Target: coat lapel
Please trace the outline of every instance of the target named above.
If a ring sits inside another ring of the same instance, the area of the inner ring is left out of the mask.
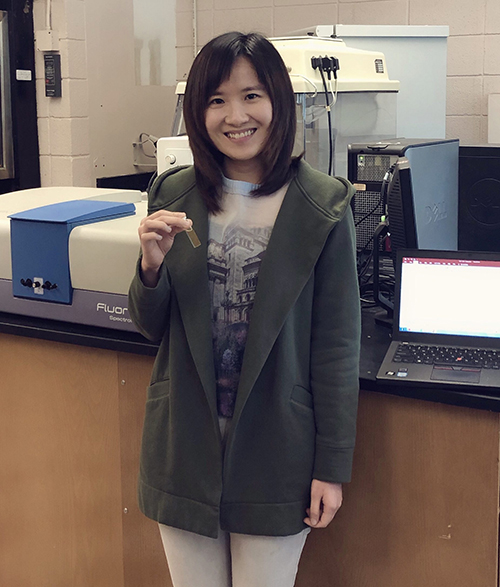
[[[200,197],[192,193],[190,197],[182,198],[168,207],[172,211],[184,211],[193,222],[193,227],[202,244],[198,248],[193,247],[186,233],[181,233],[176,236],[173,247],[165,259],[179,306],[186,335],[194,362],[214,416],[216,416],[216,410],[215,373],[212,346],[211,319],[211,304],[208,280],[207,258],[208,220],[207,210]]]
[[[234,417],[236,421],[243,409],[250,392],[269,354],[289,312],[309,278],[326,240],[336,220],[327,216],[316,207],[301,191],[298,183],[294,179],[289,187],[274,226],[260,270],[254,305],[252,310],[241,375],[236,402]]]

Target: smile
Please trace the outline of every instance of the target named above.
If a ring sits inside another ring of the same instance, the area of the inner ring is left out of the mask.
[[[229,132],[225,133],[226,136],[231,139],[238,139],[250,136],[256,132],[256,129],[250,129],[245,131],[237,132]]]

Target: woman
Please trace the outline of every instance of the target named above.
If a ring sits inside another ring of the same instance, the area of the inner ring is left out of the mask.
[[[296,129],[294,96],[286,67],[272,44],[259,34],[227,33],[210,41],[196,57],[188,77],[184,106],[184,116],[195,166],[168,171],[157,179],[149,194],[149,214],[139,228],[142,252],[130,291],[130,313],[138,329],[151,340],[161,340],[148,392],[138,495],[142,512],[159,523],[174,587],[286,587],[294,584],[298,561],[309,529],[326,527],[342,503],[342,483],[350,480],[357,405],[360,319],[355,263],[354,230],[349,204],[353,189],[347,181],[328,177],[292,155]]]

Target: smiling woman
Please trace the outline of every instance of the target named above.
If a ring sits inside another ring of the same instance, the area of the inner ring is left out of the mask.
[[[355,234],[349,201],[355,189],[345,180],[324,175],[292,155],[295,136],[295,101],[288,72],[276,48],[261,35],[232,32],[213,39],[198,54],[189,73],[183,107],[186,125],[195,165],[169,170],[158,177],[149,192],[149,214],[139,228],[142,253],[130,291],[130,317],[145,336],[161,341],[149,388],[143,439],[139,487],[140,506],[144,514],[158,522],[174,587],[293,587],[303,546],[311,528],[326,528],[342,503],[342,483],[350,480],[357,405],[360,323],[355,256]],[[196,229],[200,244],[194,249],[184,232]]]

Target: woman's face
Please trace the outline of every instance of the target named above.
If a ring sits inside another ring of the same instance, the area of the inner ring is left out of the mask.
[[[267,140],[273,113],[271,101],[265,89],[260,82],[251,62],[246,57],[240,57],[235,62],[228,79],[221,84],[210,98],[205,117],[205,122],[208,134],[214,145],[225,157],[224,172],[231,179],[260,183],[262,168],[260,155]]]

